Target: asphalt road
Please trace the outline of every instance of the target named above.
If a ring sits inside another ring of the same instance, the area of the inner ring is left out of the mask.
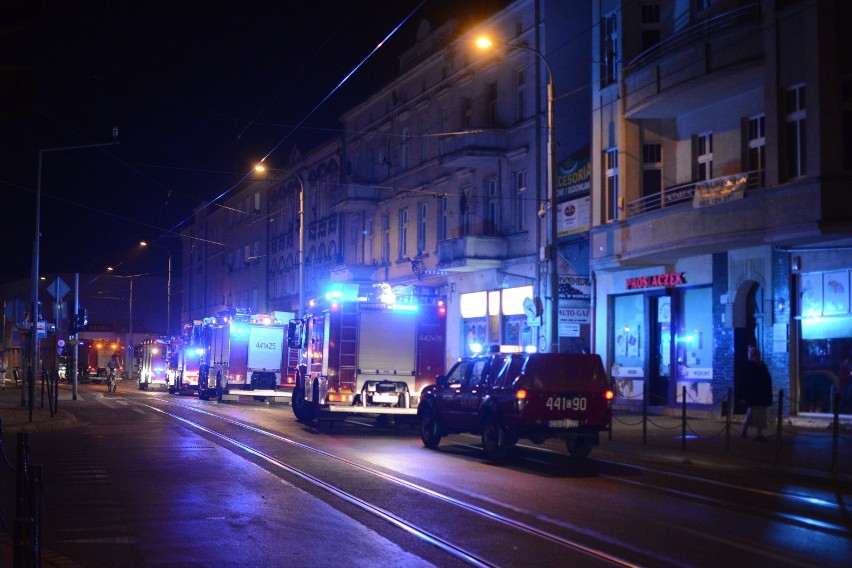
[[[652,448],[628,440],[627,430],[614,429],[614,442],[605,440],[586,463],[571,459],[557,443],[540,448],[521,446],[507,462],[495,465],[484,460],[475,437],[455,436],[445,439],[437,452],[423,449],[415,430],[382,426],[370,420],[321,430],[295,422],[288,407],[220,404],[121,387],[117,395],[106,394],[104,386],[81,386],[79,401],[60,400],[61,414],[45,421],[43,409],[29,436],[31,463],[44,465],[42,532],[43,566],[289,566],[462,565],[470,562],[452,555],[296,474],[298,470],[414,523],[500,566],[612,565],[567,547],[565,542],[609,554],[628,565],[709,565],[728,564],[842,566],[851,554],[850,524],[844,512],[850,494],[847,480],[816,468],[764,466],[757,453],[771,454],[772,447],[736,438],[736,451],[720,456],[690,440],[695,450],[683,453],[678,442],[665,446],[672,432],[658,433]],[[1,465],[4,519],[14,510],[9,471]],[[495,520],[497,515],[553,536],[546,540]],[[444,501],[374,473],[396,477],[447,497]],[[4,429],[4,448],[14,456],[15,431]],[[257,425],[257,433],[217,417]],[[1,550],[3,565],[11,565],[8,542]],[[11,423],[11,407],[0,407],[5,424]]]

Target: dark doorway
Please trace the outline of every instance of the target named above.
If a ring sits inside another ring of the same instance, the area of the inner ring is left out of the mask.
[[[762,289],[759,284],[753,281],[746,281],[740,286],[735,300],[733,317],[734,329],[734,379],[733,383],[735,403],[733,413],[743,415],[746,411],[745,401],[738,394],[742,392],[742,371],[747,358],[747,349],[749,345],[755,345],[762,349],[759,339],[762,323],[761,303]]]
[[[673,327],[672,314],[676,313],[673,304],[673,298],[669,296],[659,296],[657,297],[649,297],[648,307],[649,311],[650,331],[649,343],[650,347],[649,384],[648,403],[652,406],[665,406],[669,404],[673,364],[672,342],[672,331]]]

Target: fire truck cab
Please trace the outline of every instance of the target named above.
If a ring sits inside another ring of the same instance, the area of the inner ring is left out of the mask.
[[[372,414],[416,417],[420,391],[445,370],[446,305],[442,298],[431,288],[409,286],[395,289],[384,283],[364,291],[356,285],[338,287],[321,300],[313,302],[304,317],[290,322],[288,330],[288,346],[299,351],[291,407],[298,421],[343,420],[347,414]]]

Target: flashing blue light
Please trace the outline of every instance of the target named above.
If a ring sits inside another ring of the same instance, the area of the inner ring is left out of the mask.
[[[393,304],[388,306],[391,310],[400,311],[415,312],[419,310],[419,306],[412,304]]]
[[[472,353],[477,354],[481,353],[483,351],[483,347],[482,345],[477,343],[474,343],[469,346]]]
[[[247,329],[245,325],[241,325],[235,324],[233,326],[232,324],[230,331],[231,335],[243,335],[247,333]]]
[[[524,352],[529,354],[536,353],[537,353],[538,349],[535,345],[529,345],[525,347],[524,348]]]

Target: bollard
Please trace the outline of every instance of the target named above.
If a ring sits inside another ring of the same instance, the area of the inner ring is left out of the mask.
[[[643,396],[642,417],[643,439],[643,445],[647,445],[647,431],[648,409],[648,389],[643,387]]]
[[[833,415],[832,438],[832,447],[831,470],[832,473],[837,473],[838,461],[839,437],[839,428],[840,422],[839,418],[840,400],[840,393],[835,391],[833,399]]]
[[[685,451],[686,449],[687,422],[687,406],[686,402],[687,390],[685,386],[682,389],[682,435],[681,437],[682,441],[681,445],[681,449]]]
[[[777,465],[780,461],[782,446],[782,437],[783,415],[783,407],[784,393],[783,389],[779,389],[778,396],[778,404],[776,428],[776,453],[775,462]]]
[[[28,433],[19,431],[17,439],[16,496],[16,508],[13,539],[14,566],[27,566],[35,565],[27,561],[30,555],[32,540],[32,519],[28,516],[29,507],[27,487],[29,480],[28,466],[29,456]]]
[[[731,386],[727,388],[727,404],[725,421],[725,435],[726,439],[725,450],[725,454],[729,456],[731,445],[731,437],[732,415],[733,401],[732,397],[733,395]]]
[[[29,495],[29,517],[32,521],[31,531],[31,552],[35,560],[34,566],[40,566],[41,550],[41,499],[43,484],[43,465],[36,465],[31,468],[30,472],[28,489]]]

